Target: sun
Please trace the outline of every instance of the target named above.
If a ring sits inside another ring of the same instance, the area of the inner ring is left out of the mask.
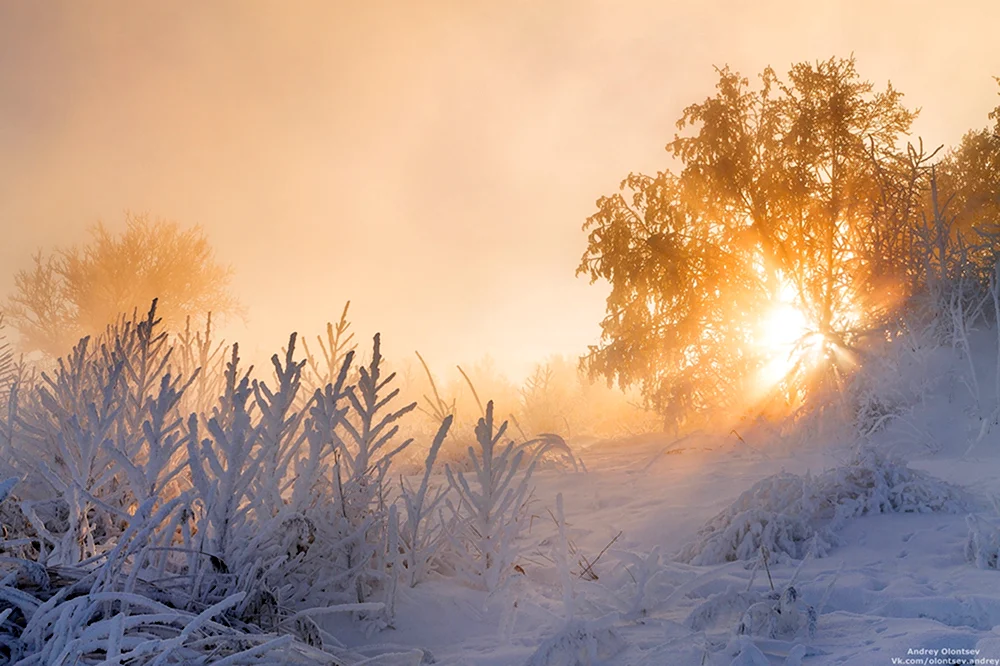
[[[814,331],[806,314],[794,301],[794,291],[789,285],[781,290],[780,299],[773,304],[762,319],[755,337],[755,342],[764,360],[759,373],[759,380],[762,385],[770,387],[779,383],[791,373],[802,362],[813,363],[819,361],[822,346],[822,336]]]

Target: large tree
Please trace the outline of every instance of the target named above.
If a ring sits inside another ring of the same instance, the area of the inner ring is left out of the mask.
[[[874,293],[873,267],[878,263],[868,250],[875,210],[886,206],[880,185],[888,171],[899,172],[898,140],[907,133],[916,114],[902,107],[900,94],[889,85],[880,92],[859,77],[853,60],[833,59],[794,66],[783,81],[768,67],[754,89],[746,79],[728,69],[720,70],[716,95],[686,108],[677,128],[691,132],[676,136],[666,148],[682,165],[678,173],[664,172],[652,177],[633,173],[621,183],[621,192],[597,200],[597,211],[585,223],[589,243],[577,272],[611,283],[601,345],[593,346],[584,361],[592,372],[625,385],[640,384],[648,401],[674,424],[698,410],[741,408],[752,376],[769,360],[760,336],[768,316],[778,307],[794,307],[804,315],[822,367],[833,368],[858,324],[859,306]]]
[[[87,243],[55,251],[50,255],[35,254],[32,268],[19,271],[14,277],[14,289],[3,308],[10,325],[18,331],[22,348],[57,355],[64,353],[81,337],[101,332],[122,315],[147,309],[154,298],[158,300],[157,312],[167,327],[179,328],[188,316],[200,316],[210,312],[228,314],[240,312],[239,303],[230,290],[232,269],[216,261],[214,250],[200,227],[183,228],[175,222],[127,213],[124,230],[117,234],[102,224],[93,226]]]

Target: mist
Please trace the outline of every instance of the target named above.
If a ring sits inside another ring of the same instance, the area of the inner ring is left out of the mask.
[[[1000,663],[1000,594],[1000,348],[1000,2],[753,2],[455,1],[0,2],[0,588],[0,664],[297,664],[529,666],[785,664]]]
[[[550,354],[579,355],[598,340],[607,289],[573,276],[586,242],[580,227],[599,195],[610,192],[628,172],[666,168],[665,145],[684,106],[712,94],[714,67],[727,64],[751,77],[769,63],[780,72],[790,63],[852,52],[877,86],[890,79],[911,107],[925,107],[914,128],[931,144],[953,144],[996,104],[991,78],[1000,68],[993,27],[1000,22],[1000,7],[986,1],[962,15],[939,3],[851,2],[818,5],[795,2],[737,3],[505,3],[502,7],[460,3],[247,2],[191,3],[6,3],[0,10],[0,152],[0,210],[5,242],[0,245],[0,291],[9,292],[13,272],[28,265],[33,252],[83,240],[88,226],[100,220],[116,229],[126,208],[204,227],[222,260],[235,268],[234,290],[247,306],[248,320],[230,322],[225,333],[250,349],[271,353],[292,330],[317,334],[349,298],[361,338],[381,330],[391,357],[419,351],[437,368],[490,356],[513,377]]]

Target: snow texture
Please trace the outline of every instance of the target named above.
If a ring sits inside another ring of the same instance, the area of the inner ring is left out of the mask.
[[[966,508],[960,490],[896,461],[885,458],[869,448],[861,448],[850,463],[813,476],[782,473],[765,478],[754,485],[725,510],[708,522],[699,532],[698,539],[685,547],[680,556],[682,561],[700,565],[752,559],[764,548],[774,555],[800,559],[809,555],[820,557],[827,555],[838,541],[836,533],[846,520],[874,513],[900,513],[961,512]]]

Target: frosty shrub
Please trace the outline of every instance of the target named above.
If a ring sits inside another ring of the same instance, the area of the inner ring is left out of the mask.
[[[965,500],[957,489],[941,481],[882,456],[869,448],[860,448],[851,463],[828,470],[817,476],[782,473],[762,479],[703,527],[696,540],[684,547],[679,555],[679,560],[696,565],[708,565],[756,558],[763,547],[778,558],[803,559],[807,554],[822,557],[837,543],[836,533],[845,520],[868,514],[903,512],[941,512],[956,513],[964,510]]]
[[[328,321],[325,332],[325,336],[316,335],[317,344],[323,358],[317,358],[309,347],[307,340],[303,338],[302,343],[306,357],[306,365],[304,369],[305,379],[309,388],[322,390],[326,385],[335,383],[347,355],[356,350],[356,345],[353,341],[355,333],[349,332],[351,324],[347,316],[351,301],[347,301],[336,324]]]
[[[379,337],[375,336],[370,362],[358,368],[344,338],[323,345],[326,369],[296,357],[296,335],[271,360],[271,379],[258,378],[240,360],[239,347],[212,342],[211,330],[170,338],[163,330],[154,305],[146,315],[122,319],[98,339],[85,338],[34,385],[15,379],[0,415],[0,444],[13,474],[0,484],[0,519],[5,527],[0,562],[0,664],[121,664],[419,663],[423,652],[350,653],[313,618],[343,611],[363,620],[368,632],[392,625],[397,581],[415,584],[439,554],[446,535],[441,510],[447,489],[433,487],[430,477],[450,420],[440,425],[419,487],[394,492],[392,461],[411,441],[399,436],[400,422],[415,406],[399,403],[393,374],[384,372]],[[330,378],[328,383],[308,393],[303,387]],[[503,526],[491,521],[494,537]],[[512,470],[520,471],[521,451]]]
[[[659,547],[654,547],[649,553],[641,554],[625,551],[615,551],[620,563],[613,571],[611,581],[605,585],[621,615],[622,619],[641,623],[667,596],[664,579],[666,571],[663,566]]]
[[[753,569],[746,588],[741,590],[730,587],[726,590],[713,595],[696,607],[687,618],[686,625],[694,631],[704,632],[722,626],[732,627],[734,641],[730,641],[730,648],[734,648],[734,643],[743,643],[746,637],[793,641],[798,638],[815,638],[819,617],[839,576],[833,577],[816,606],[806,603],[800,594],[797,582],[806,561],[802,561],[792,577],[787,583],[775,587],[767,563],[770,556],[766,549],[761,549],[760,556]],[[754,584],[761,566],[767,571],[768,589],[762,591],[754,590]]]
[[[251,402],[252,390],[248,374],[240,375],[238,346],[234,344],[231,358],[227,366],[225,393],[214,413],[204,425],[204,438],[197,417],[189,418],[188,457],[194,501],[192,507],[196,537],[192,545],[197,554],[205,553],[205,557],[191,556],[189,567],[196,584],[196,598],[216,601],[235,591],[247,556],[253,557],[253,550],[248,544],[259,528],[258,523],[267,510],[262,504],[267,498],[254,495],[266,451],[257,445],[260,429],[253,424]]]
[[[850,383],[854,414],[854,426],[859,437],[866,439],[885,429],[899,419],[907,419],[912,408],[934,395],[933,389],[945,379],[956,362],[954,355],[939,345],[931,325],[921,325],[916,322],[902,321],[898,332],[889,340],[879,340],[869,344],[864,371],[851,378]]]
[[[998,562],[1000,555],[1000,525],[996,521],[973,515],[968,515],[967,520],[969,531],[965,549],[966,560],[980,569],[1000,569]]]
[[[772,590],[765,598],[750,605],[743,614],[736,629],[737,634],[773,638],[789,639],[806,632],[812,639],[816,630],[817,615],[815,608],[803,603],[794,585],[790,584],[780,591]]]
[[[179,443],[173,411],[186,383],[168,372],[171,350],[161,328],[155,300],[148,314],[121,320],[95,342],[85,337],[66,358],[60,358],[54,371],[42,373],[38,387],[18,397],[17,413],[9,419],[16,431],[12,438],[12,456],[19,469],[46,498],[21,504],[39,539],[41,559],[48,565],[72,565],[103,552],[101,542],[115,539],[127,525],[138,502],[151,496],[165,496],[176,489],[171,485],[181,465],[174,455]]]
[[[208,312],[204,330],[193,331],[191,317],[186,318],[184,330],[174,335],[171,341],[175,351],[172,361],[176,375],[195,378],[193,384],[183,395],[182,409],[186,413],[210,413],[216,399],[222,393],[226,362],[231,354],[231,347],[227,346],[224,340],[218,341],[214,338],[212,313]]]
[[[451,531],[451,542],[455,556],[455,565],[472,585],[491,591],[498,589],[510,575],[518,555],[516,540],[525,524],[526,505],[531,491],[530,481],[534,467],[523,448],[517,447],[513,441],[502,444],[507,427],[506,422],[495,428],[493,403],[489,402],[476,428],[478,451],[470,445],[468,452],[472,473],[455,472],[450,465],[446,465],[446,478],[455,498],[445,500],[455,523]]]
[[[567,627],[541,644],[526,662],[526,666],[594,666],[611,663],[613,658],[625,649],[626,644],[620,633],[612,624],[617,617],[613,615],[595,620],[574,620]]]
[[[333,469],[334,497],[341,510],[346,540],[342,548],[348,571],[360,566],[362,574],[356,577],[353,585],[358,603],[366,601],[371,588],[391,562],[380,562],[374,571],[366,570],[369,562],[383,555],[397,555],[378,550],[389,535],[387,500],[390,467],[394,458],[410,444],[413,440],[398,441],[399,420],[417,407],[413,402],[396,409],[392,402],[399,393],[399,388],[389,388],[395,377],[395,372],[383,377],[380,338],[376,334],[371,362],[361,367],[358,384],[347,391],[349,411],[338,427],[330,431],[336,447]]]
[[[445,526],[436,514],[449,488],[443,486],[430,490],[430,480],[438,453],[451,426],[453,418],[449,415],[444,417],[426,458],[424,471],[419,486],[415,489],[404,479],[400,478],[401,490],[401,497],[405,511],[400,529],[400,551],[403,556],[403,564],[407,570],[407,582],[413,588],[424,576],[427,569],[439,555],[446,542]]]
[[[594,620],[587,620],[576,617],[576,604],[570,567],[563,498],[561,492],[556,499],[556,521],[558,529],[558,545],[556,561],[563,593],[563,602],[566,622],[554,635],[543,641],[527,661],[527,666],[590,666],[605,663],[623,650],[626,644],[615,625],[619,618],[616,612]]]
[[[11,389],[17,376],[17,366],[12,349],[6,335],[2,313],[0,313],[0,407],[6,404]]]

